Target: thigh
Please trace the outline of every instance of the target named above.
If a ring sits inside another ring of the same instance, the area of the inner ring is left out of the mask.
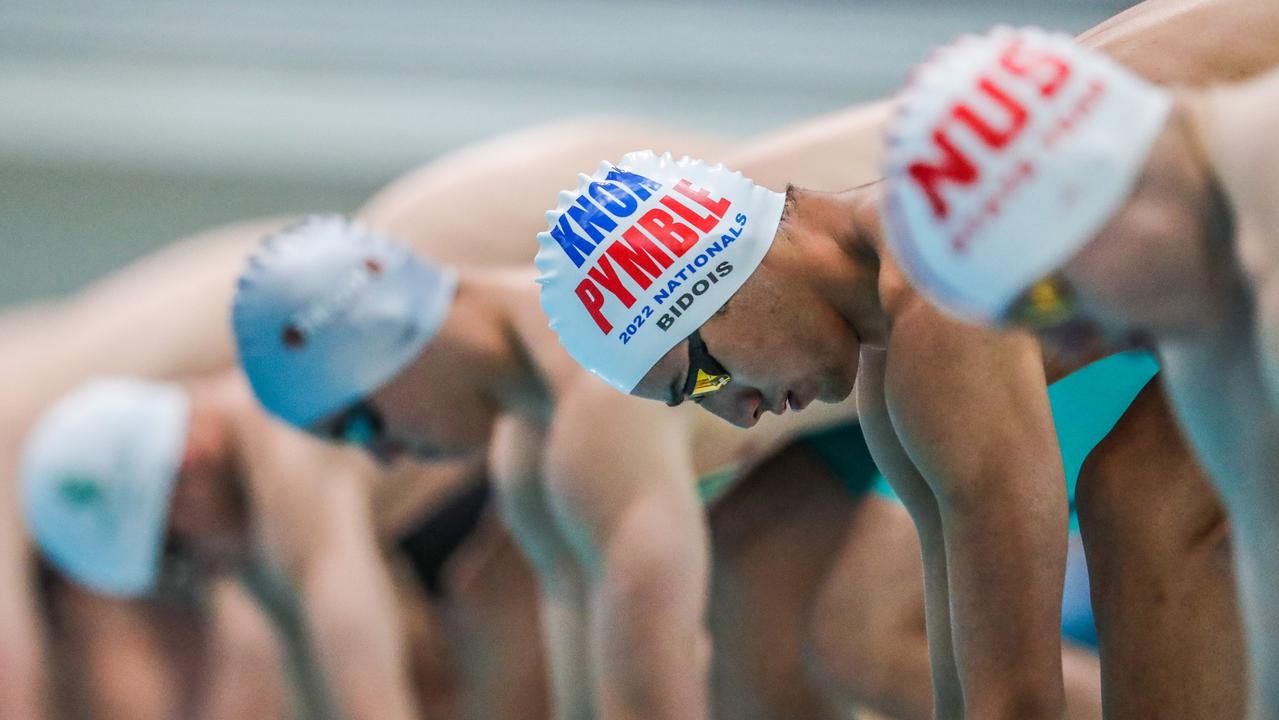
[[[1108,436],[1094,449],[1080,474],[1077,503],[1089,570],[1103,672],[1103,695],[1107,717],[1128,718],[1168,717],[1191,718],[1241,717],[1244,692],[1242,641],[1229,556],[1226,517],[1207,478],[1181,436],[1156,380],[1144,388]]]
[[[823,718],[833,711],[808,669],[804,640],[808,611],[841,545],[856,502],[840,484],[823,460],[801,444],[793,444],[757,466],[709,511],[714,573],[709,619],[715,650],[712,672],[714,706],[719,716],[755,720],[798,717]]]

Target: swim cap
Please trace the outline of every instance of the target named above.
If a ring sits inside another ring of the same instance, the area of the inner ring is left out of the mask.
[[[742,174],[686,157],[680,160],[644,151],[627,154],[617,165],[602,163],[594,176],[579,175],[578,189],[561,193],[558,208],[547,213],[549,230],[538,235],[539,247],[535,262],[540,274],[541,304],[562,344],[579,363],[621,391],[629,393],[661,357],[718,311],[753,272],[771,246],[782,213],[785,196],[754,184]]]
[[[939,306],[962,318],[985,323],[997,323],[1012,302],[1026,289],[1067,261],[1100,230],[1128,195],[1171,111],[1171,93],[1149,84],[1100,53],[1082,47],[1067,36],[1038,29],[996,28],[983,37],[968,36],[941,50],[914,71],[888,132],[885,228],[889,246],[912,283]]]
[[[389,381],[416,357],[441,326],[450,309],[456,288],[456,276],[451,270],[425,262],[406,249],[344,216],[313,216],[264,239],[241,276],[233,305],[233,325],[241,364],[258,399],[268,411],[294,426],[305,428],[342,409]]]
[[[179,385],[121,378],[91,380],[63,397],[43,414],[26,441],[21,469],[21,502],[27,527],[46,558],[70,579],[95,592],[128,598],[149,592],[155,583],[168,527],[170,498],[186,446],[190,407],[187,393]]]

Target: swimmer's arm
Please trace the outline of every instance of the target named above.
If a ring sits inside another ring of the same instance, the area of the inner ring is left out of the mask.
[[[326,499],[331,505],[321,514],[329,526],[322,535],[308,539],[309,550],[298,584],[314,648],[331,681],[339,703],[351,718],[411,718],[416,716],[407,675],[407,649],[403,646],[398,610],[387,569],[376,545],[365,488],[349,483]]]
[[[0,682],[0,720],[43,720],[48,712],[45,699],[48,688],[42,615],[38,610],[31,547],[24,532],[16,494],[18,483],[15,470],[18,466],[18,453],[9,449],[20,445],[23,433],[4,430],[4,436],[0,437],[0,459],[7,470],[0,470],[0,594]]]
[[[910,514],[919,540],[924,574],[926,624],[934,702],[938,718],[963,715],[964,700],[955,659],[951,627],[948,577],[943,529],[935,495],[906,452],[893,426],[885,397],[886,354],[884,350],[862,346],[856,386],[860,424],[874,461]]]
[[[694,720],[707,717],[710,640],[705,624],[709,572],[708,541],[704,518],[695,490],[696,475],[690,449],[687,415],[653,403],[621,395],[592,378],[561,397],[549,440],[545,472],[556,512],[588,574],[591,643],[600,712],[604,720]]]
[[[207,605],[209,615],[207,649],[202,670],[198,709],[194,715],[196,720],[239,720],[245,718],[284,718],[290,701],[283,643],[266,614],[243,584],[233,577],[217,577],[209,584]]]
[[[541,630],[552,696],[553,717],[562,720],[584,720],[598,716],[594,699],[588,632],[587,590],[582,569],[553,515],[550,499],[541,472],[545,435],[544,423],[538,419],[509,414],[500,418],[495,425],[489,462],[501,515],[537,577],[540,603]]]
[[[108,720],[162,720],[179,716],[185,691],[177,668],[179,659],[164,647],[156,620],[143,603],[113,599],[91,593],[77,586],[59,584],[57,588],[60,624],[66,638],[66,652],[75,657],[78,672],[68,681],[78,686],[82,708],[74,708],[84,716]]]
[[[387,569],[377,546],[371,518],[369,493],[377,471],[353,450],[327,446],[288,430],[272,426],[284,437],[275,445],[281,462],[269,462],[253,483],[253,491],[261,512],[261,530],[272,558],[280,562],[301,602],[311,652],[322,670],[345,717],[361,720],[404,720],[417,717],[407,674],[407,653],[401,639],[399,614]]]
[[[0,720],[36,720],[47,716],[45,697],[49,682],[45,668],[45,652],[40,632],[41,624],[38,620],[28,583],[20,581],[10,584],[6,583],[7,589],[0,591],[4,597],[0,598],[0,612],[5,618],[0,624],[0,635],[6,639],[0,649]]]
[[[953,642],[967,709],[972,717],[1001,718],[1059,717],[1063,701],[1059,621],[1067,526],[1067,510],[1062,465],[1050,414],[1041,359],[1036,344],[1026,335],[1003,335],[969,327],[945,317],[917,297],[895,316],[885,375],[887,407],[901,443],[936,495],[945,545]]]

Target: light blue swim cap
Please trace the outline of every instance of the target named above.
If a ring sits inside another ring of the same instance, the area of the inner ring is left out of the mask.
[[[341,215],[311,216],[266,238],[251,258],[239,281],[233,304],[233,328],[241,364],[258,399],[268,411],[295,427],[305,428],[337,412],[386,383],[411,362],[438,331],[450,309],[456,288],[456,274],[450,269],[425,262],[404,247]]]
[[[67,578],[96,592],[121,597],[143,596],[154,588],[170,518],[170,502],[187,442],[190,411],[190,398],[180,385],[129,378],[102,378],[89,381],[64,396],[43,414],[26,441],[21,469],[21,503],[27,528],[44,556]]]

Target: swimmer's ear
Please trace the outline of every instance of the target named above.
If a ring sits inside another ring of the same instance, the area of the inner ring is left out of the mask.
[[[785,192],[785,197],[782,211],[775,232],[774,239],[774,243],[780,241],[785,242],[789,242],[789,237],[787,233],[787,229],[790,222],[794,218],[795,193],[799,190],[796,186],[788,183]]]
[[[795,194],[798,189],[793,183],[788,183],[784,193],[784,201],[783,210],[779,220],[779,227],[785,224],[792,214],[795,203]]]

